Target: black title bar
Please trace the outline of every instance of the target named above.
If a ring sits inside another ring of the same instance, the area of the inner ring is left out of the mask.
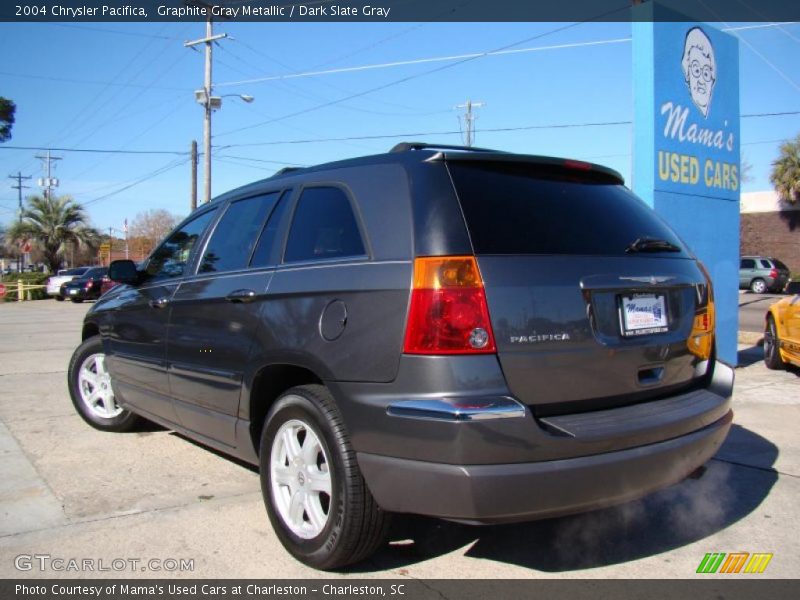
[[[278,0],[4,0],[0,5],[0,22],[116,22],[204,21],[210,16],[217,21],[270,22],[572,22],[578,21],[617,22],[654,20],[652,6],[654,2],[683,15],[687,21],[725,22],[783,22],[800,20],[800,2],[795,0],[454,0],[310,0],[305,2]]]

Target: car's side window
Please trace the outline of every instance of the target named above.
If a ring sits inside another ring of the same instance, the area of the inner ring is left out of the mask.
[[[247,266],[265,219],[272,210],[279,196],[278,192],[268,194],[232,202],[217,224],[203,254],[198,271],[199,273],[229,271],[243,268]]]
[[[743,269],[751,269],[755,268],[755,261],[752,259],[742,259],[740,263],[740,268]]]
[[[760,259],[759,261],[761,268],[766,269],[771,269],[772,265],[768,262],[770,261]]]
[[[310,187],[303,191],[298,202],[290,231],[284,258],[284,262],[315,260],[365,255],[366,251],[350,201],[343,190],[335,187]]]
[[[271,254],[276,236],[283,216],[289,204],[290,194],[288,191],[282,195],[263,228],[251,260],[251,267],[262,267],[270,265],[271,261]]]
[[[198,216],[170,234],[167,238],[151,256],[146,267],[146,275],[153,278],[172,278],[179,277],[184,274],[193,248],[201,237],[216,213],[216,207]]]

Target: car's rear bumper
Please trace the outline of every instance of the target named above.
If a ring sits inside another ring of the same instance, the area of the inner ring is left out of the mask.
[[[680,481],[712,457],[724,441],[732,421],[732,411],[728,411],[720,420],[702,429],[674,439],[613,452],[544,462],[485,465],[456,465],[417,461],[363,453],[357,454],[360,467],[374,498],[383,509],[394,512],[421,514],[462,521],[485,523],[531,520],[587,511],[632,500]]]

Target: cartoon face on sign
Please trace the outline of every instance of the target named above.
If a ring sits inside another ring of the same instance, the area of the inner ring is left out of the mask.
[[[704,117],[708,116],[712,98],[712,94],[716,79],[717,70],[713,47],[710,40],[700,27],[694,27],[687,32],[682,59],[682,65],[685,81],[689,89],[692,100]]]

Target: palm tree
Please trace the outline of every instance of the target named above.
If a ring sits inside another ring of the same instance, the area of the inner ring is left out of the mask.
[[[793,203],[800,201],[800,135],[793,141],[788,141],[783,143],[780,148],[780,157],[772,163],[773,167],[770,179],[776,190],[780,198],[786,202]]]
[[[99,242],[99,232],[88,225],[88,217],[83,207],[68,196],[54,197],[31,196],[27,201],[28,205],[22,212],[22,219],[10,226],[6,237],[18,243],[27,240],[41,249],[51,272],[58,272],[69,245],[96,247]]]

